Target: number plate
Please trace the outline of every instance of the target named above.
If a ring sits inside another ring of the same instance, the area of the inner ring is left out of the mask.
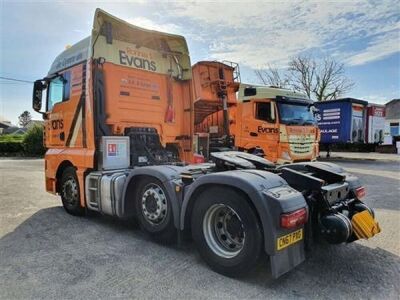
[[[303,239],[303,229],[299,229],[299,230],[292,232],[284,236],[278,238],[277,241],[277,250],[281,250]]]

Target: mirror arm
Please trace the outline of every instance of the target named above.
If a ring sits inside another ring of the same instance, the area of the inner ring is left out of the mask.
[[[38,113],[42,115],[42,119],[45,120],[49,119],[48,118],[47,113],[46,112],[42,112],[38,111],[35,113]]]

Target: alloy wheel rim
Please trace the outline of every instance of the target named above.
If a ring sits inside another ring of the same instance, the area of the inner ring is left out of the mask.
[[[232,258],[238,255],[243,249],[245,241],[245,232],[243,223],[236,211],[227,205],[221,204],[215,204],[208,209],[203,219],[203,233],[206,241],[210,249],[219,256],[225,258]]]
[[[78,186],[76,181],[74,178],[70,178],[66,180],[63,186],[63,196],[66,202],[69,206],[71,206],[75,205],[75,204],[78,199]]]
[[[161,187],[157,184],[151,183],[146,186],[142,195],[141,203],[142,209],[142,213],[147,222],[153,225],[157,225],[163,222],[167,215],[168,206],[167,205],[167,199],[165,194]]]

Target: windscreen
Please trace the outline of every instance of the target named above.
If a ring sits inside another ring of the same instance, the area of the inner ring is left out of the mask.
[[[278,111],[280,118],[280,122],[284,124],[291,125],[297,125],[301,126],[308,125],[315,125],[316,123],[314,116],[311,109],[310,109],[309,105],[300,103],[292,103],[278,102]]]

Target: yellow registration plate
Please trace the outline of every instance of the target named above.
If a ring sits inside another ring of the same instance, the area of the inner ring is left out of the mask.
[[[303,229],[299,229],[299,230],[292,232],[284,236],[278,238],[277,241],[277,250],[281,250],[303,239]]]

